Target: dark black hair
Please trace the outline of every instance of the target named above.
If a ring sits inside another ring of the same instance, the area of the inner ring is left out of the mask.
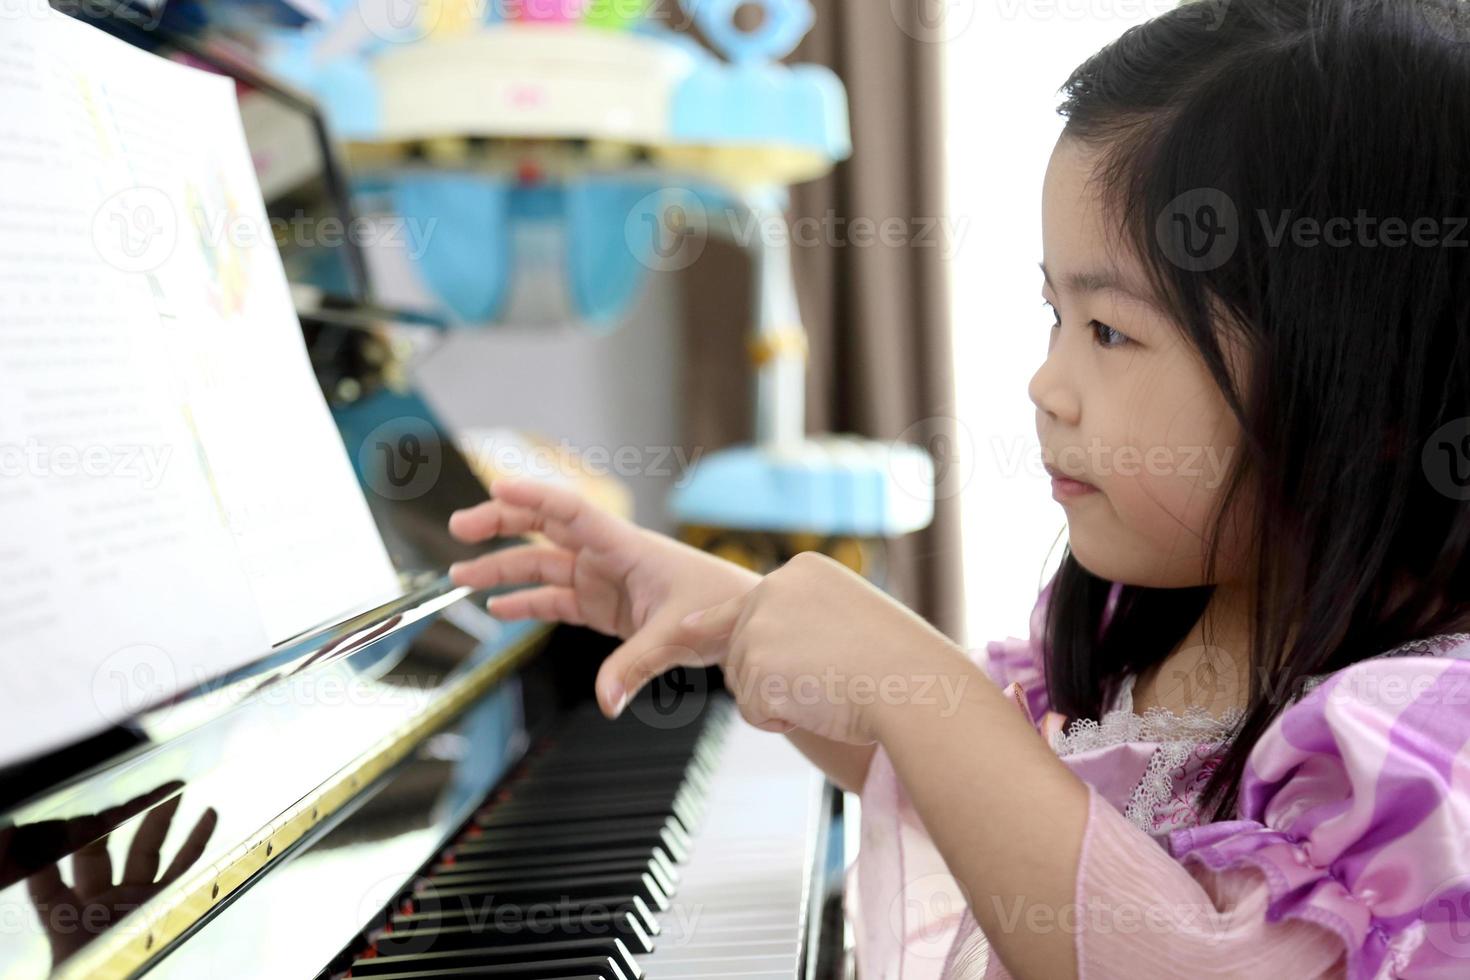
[[[1145,267],[1157,295],[1212,374],[1244,433],[1224,492],[1227,500],[1249,492],[1255,610],[1249,692],[1244,715],[1204,790],[1206,820],[1233,815],[1249,749],[1309,676],[1330,672],[1413,639],[1462,628],[1470,611],[1470,451],[1470,128],[1470,20],[1464,0],[1194,0],[1126,33],[1079,67],[1063,87],[1066,134],[1099,151],[1097,177],[1109,210]],[[1044,641],[1052,707],[1070,717],[1098,717],[1120,677],[1161,663],[1199,619],[1214,586],[1167,590],[1123,584],[1105,629],[1104,612],[1113,583],[1086,571],[1068,551],[1053,584]],[[1219,526],[1208,544],[1207,581],[1213,581],[1222,542]],[[1226,332],[1245,356],[1228,365]]]

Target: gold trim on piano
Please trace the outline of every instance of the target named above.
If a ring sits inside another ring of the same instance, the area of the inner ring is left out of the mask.
[[[546,624],[498,656],[471,671],[413,722],[388,736],[225,857],[212,868],[183,879],[154,898],[64,962],[54,977],[100,980],[133,976],[237,889],[407,755],[426,738],[439,730],[529,659],[545,644],[553,628]]]

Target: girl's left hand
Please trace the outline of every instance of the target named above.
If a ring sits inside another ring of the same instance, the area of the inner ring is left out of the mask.
[[[938,701],[938,692],[963,682],[971,666],[961,650],[921,618],[837,561],[816,553],[802,553],[768,575],[747,594],[684,618],[682,626],[693,649],[723,649],[724,676],[745,720],[763,730],[783,732],[798,728],[841,742],[863,745],[877,740],[880,717],[921,698]]]

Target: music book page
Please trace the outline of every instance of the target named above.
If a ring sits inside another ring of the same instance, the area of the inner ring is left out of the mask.
[[[0,436],[0,663],[0,765],[22,759],[102,730],[155,701],[246,663],[292,635],[399,595],[398,581],[311,370],[239,119],[233,82],[144,53],[41,4],[7,20],[0,42]]]

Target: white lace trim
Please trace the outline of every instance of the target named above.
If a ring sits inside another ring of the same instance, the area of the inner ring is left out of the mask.
[[[1134,675],[1128,675],[1121,683],[1117,706],[1106,712],[1100,720],[1076,719],[1062,732],[1053,734],[1052,747],[1060,756],[1131,742],[1180,743],[1190,747],[1222,740],[1244,715],[1240,708],[1232,707],[1220,719],[1211,715],[1202,706],[1190,706],[1182,714],[1164,706],[1146,708],[1141,715],[1134,712],[1132,694]]]
[[[1145,771],[1126,803],[1124,814],[1129,821],[1153,836],[1176,828],[1157,826],[1157,812],[1174,800],[1174,773],[1187,764],[1201,746],[1225,746],[1233,737],[1232,730],[1244,716],[1243,708],[1231,707],[1220,717],[1213,717],[1203,706],[1190,706],[1181,714],[1163,706],[1149,707],[1141,715],[1133,711],[1134,675],[1128,675],[1121,681],[1116,706],[1105,712],[1100,720],[1078,719],[1051,737],[1052,749],[1061,756],[1133,742],[1156,743]],[[1451,633],[1413,640],[1369,659],[1417,654],[1442,655],[1447,649],[1470,641],[1470,633]],[[1310,678],[1304,685],[1303,694],[1330,677],[1331,673]],[[1470,648],[1464,655],[1470,660]],[[1175,820],[1177,827],[1186,825]]]

